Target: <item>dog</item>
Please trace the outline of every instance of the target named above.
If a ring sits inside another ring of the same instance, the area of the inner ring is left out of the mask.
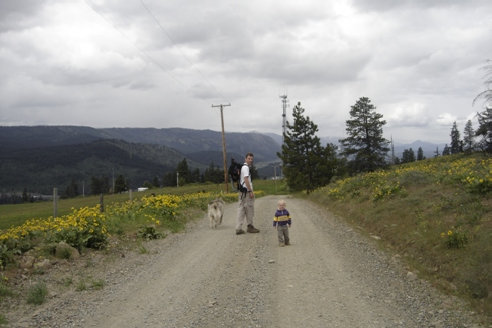
[[[208,203],[208,216],[210,224],[210,228],[215,229],[222,223],[223,215],[223,210],[224,202],[222,199],[218,198]]]

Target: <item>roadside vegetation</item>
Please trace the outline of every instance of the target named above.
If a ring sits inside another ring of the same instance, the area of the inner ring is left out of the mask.
[[[492,228],[491,211],[492,169],[492,107],[478,114],[479,129],[473,132],[471,121],[467,123],[462,141],[455,122],[451,131],[451,145],[443,150],[441,157],[437,148],[435,158],[424,160],[421,148],[415,163],[413,149],[409,150],[401,161],[392,154],[389,162],[387,152],[394,147],[383,136],[383,127],[386,123],[368,98],[362,97],[352,106],[347,124],[347,138],[339,139],[342,149],[332,144],[322,146],[316,134],[318,128],[309,118],[299,102],[293,110],[294,123],[288,122],[281,153],[276,154],[282,161],[284,180],[258,180],[254,182],[256,195],[273,194],[304,193],[308,199],[318,202],[353,225],[356,229],[378,240],[380,245],[402,259],[410,269],[446,292],[469,300],[473,309],[485,316],[491,316]],[[235,201],[238,194],[224,192],[224,184],[196,183],[197,171],[191,171],[184,159],[175,171],[168,174],[170,184],[179,173],[181,187],[153,188],[161,185],[158,180],[147,185],[151,189],[145,192],[130,194],[124,178],[119,176],[120,194],[108,195],[109,185],[106,180],[93,179],[91,189],[94,194],[106,193],[102,204],[99,196],[71,198],[59,201],[58,215],[54,218],[52,203],[40,203],[2,206],[0,223],[0,303],[18,295],[9,288],[9,272],[15,271],[22,255],[30,254],[34,262],[53,255],[70,261],[75,253],[70,249],[58,251],[57,245],[63,242],[80,254],[93,249],[105,249],[112,243],[133,245],[142,255],[147,253],[143,240],[165,238],[167,234],[181,231],[189,221],[202,215],[211,199],[220,197],[227,202]],[[46,286],[41,282],[32,286],[27,295],[27,303],[42,304],[49,292]],[[76,290],[97,289],[104,288],[104,281],[91,277],[76,283]],[[220,181],[223,176],[221,170],[212,166],[204,173],[204,181]],[[479,96],[490,101],[490,87]],[[75,282],[69,278],[63,285],[72,286]],[[0,313],[0,325],[7,321]],[[476,144],[474,137],[482,137]],[[42,267],[33,271],[42,272]]]
[[[370,172],[334,181],[310,194],[309,199],[316,201],[349,222],[358,230],[377,239],[382,247],[388,248],[403,259],[411,269],[417,272],[419,276],[430,281],[435,285],[446,292],[469,300],[476,311],[488,315],[492,314],[491,294],[492,280],[490,276],[492,269],[492,202],[490,195],[492,188],[492,160],[490,156],[476,153],[470,156],[461,154],[446,156],[393,166],[389,169]]]
[[[73,261],[73,254],[71,250],[64,249],[58,254],[55,247],[61,243],[66,243],[82,255],[94,251],[103,253],[107,249],[121,247],[133,249],[141,254],[148,253],[142,242],[154,239],[165,238],[168,234],[182,231],[189,221],[202,217],[207,208],[208,202],[218,197],[227,202],[237,201],[237,193],[229,186],[230,192],[224,192],[225,186],[221,184],[192,184],[177,188],[156,188],[134,194],[131,201],[128,194],[105,195],[101,211],[100,197],[94,196],[59,200],[59,211],[64,214],[56,217],[48,214],[53,211],[51,202],[31,204],[2,205],[1,223],[4,228],[0,230],[0,303],[8,304],[12,299],[36,306],[43,303],[49,294],[48,286],[40,279],[26,290],[13,292],[13,285],[18,272],[42,277],[46,269],[37,265],[50,258],[57,258],[69,261]],[[286,185],[280,181],[266,180],[256,180],[255,185],[256,189],[255,193],[258,197],[265,194],[286,193]],[[63,286],[72,287],[77,291],[104,288],[104,281],[89,277],[81,277],[77,283],[71,278],[63,282]],[[33,257],[33,264],[19,271],[21,259],[26,256]],[[7,323],[4,315],[0,314],[0,325]]]

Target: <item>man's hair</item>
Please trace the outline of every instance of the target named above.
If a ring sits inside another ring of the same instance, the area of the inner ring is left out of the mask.
[[[245,159],[246,158],[249,156],[254,157],[253,153],[249,152],[245,155]]]

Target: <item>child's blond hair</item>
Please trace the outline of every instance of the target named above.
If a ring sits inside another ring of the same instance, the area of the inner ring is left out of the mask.
[[[285,200],[281,199],[280,199],[277,204],[279,207],[282,206],[284,206],[284,208],[286,204]]]

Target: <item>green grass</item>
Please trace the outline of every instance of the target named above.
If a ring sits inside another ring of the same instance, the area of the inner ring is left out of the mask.
[[[0,230],[23,224],[27,220],[35,218],[47,218],[53,215],[54,210],[52,201],[45,201],[43,202],[17,204],[8,204],[0,205]],[[212,184],[193,184],[177,187],[156,188],[142,192],[132,192],[132,199],[137,199],[153,194],[176,194],[178,195],[203,191],[212,192],[218,192],[225,191],[226,188],[224,184]],[[66,215],[72,212],[72,208],[92,207],[100,203],[100,195],[94,196],[92,195],[84,197],[80,196],[75,198],[65,199],[59,199],[58,204],[57,215],[60,216]],[[276,181],[270,180],[261,180],[259,179],[254,181],[255,190],[262,190],[267,194],[278,194],[287,193],[286,183],[281,180]],[[112,194],[104,195],[104,204],[121,203],[129,200],[129,193],[122,194]],[[232,188],[229,183],[229,192],[232,192]]]
[[[468,156],[447,156],[395,167],[387,171],[377,172],[361,175],[336,182],[313,193],[309,197],[325,206],[331,211],[343,217],[351,224],[362,228],[366,233],[379,236],[381,245],[401,255],[408,265],[436,286],[448,293],[467,299],[477,312],[488,315],[492,314],[491,295],[492,280],[490,276],[492,269],[492,202],[490,197],[492,182],[492,158],[480,155]]]
[[[38,305],[43,304],[45,300],[47,295],[48,295],[48,291],[46,286],[47,285],[41,282],[34,285],[33,285],[29,288],[27,298],[27,303],[32,304]]]
[[[0,283],[0,299],[4,298],[5,297],[9,297],[14,295],[14,292],[7,286],[3,283]]]
[[[47,218],[54,215],[53,201],[44,201],[42,202],[15,204],[8,204],[0,205],[0,229],[5,229],[23,224],[27,220],[35,218]],[[157,188],[141,192],[132,192],[132,199],[136,200],[153,193],[158,194],[180,194],[204,191],[215,192],[219,192],[225,189],[224,184],[192,184],[176,188],[176,187]],[[58,202],[57,216],[62,216],[71,213],[73,208],[91,207],[100,203],[100,195],[84,197],[80,196],[75,198],[65,199],[60,199]],[[112,194],[104,195],[104,204],[121,203],[129,200],[129,192],[122,194]]]
[[[6,318],[3,314],[0,314],[0,325],[4,325],[8,324],[8,320]]]
[[[289,191],[286,183],[285,180],[265,180],[255,179],[257,180],[253,180],[253,184],[255,192],[256,191],[262,191],[267,195],[284,195],[289,193]]]

